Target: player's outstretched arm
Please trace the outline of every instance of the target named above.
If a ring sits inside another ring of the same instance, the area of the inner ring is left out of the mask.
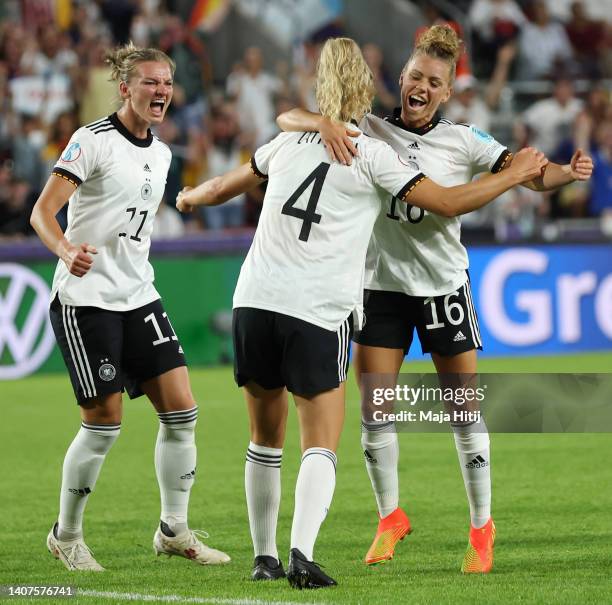
[[[593,169],[593,162],[591,157],[584,153],[582,149],[577,149],[573,155],[569,164],[562,165],[551,162],[547,165],[543,173],[531,181],[523,183],[524,186],[536,191],[546,191],[555,189],[563,186],[575,181],[586,181],[591,177]]]
[[[64,262],[70,273],[78,277],[84,276],[92,266],[93,259],[89,254],[97,254],[96,248],[86,243],[75,245],[66,239],[56,218],[57,213],[65,205],[75,189],[75,185],[70,182],[52,174],[46,184],[33,209],[30,219],[30,223],[44,244]]]
[[[299,108],[295,108],[279,115],[276,120],[279,127],[286,132],[319,132],[330,159],[346,165],[350,165],[353,157],[358,155],[358,150],[350,138],[359,136],[360,132],[347,129],[344,123],[335,121],[321,115]]]
[[[532,148],[524,148],[514,158],[511,167],[496,174],[490,174],[476,181],[463,185],[445,188],[438,185],[429,179],[425,179],[404,197],[404,201],[439,215],[453,217],[473,211],[483,206],[514,186],[536,178],[548,162],[543,154]]]
[[[186,187],[177,195],[176,206],[180,212],[191,212],[195,206],[205,205],[212,206],[221,204],[240,194],[245,193],[265,180],[253,173],[249,162],[223,175],[212,178],[194,188]]]

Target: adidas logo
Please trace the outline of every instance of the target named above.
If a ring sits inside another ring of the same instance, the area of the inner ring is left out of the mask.
[[[185,479],[186,480],[190,479],[194,479],[195,477],[196,470],[195,469],[190,472],[184,475],[180,476],[181,479]]]
[[[489,462],[485,460],[482,456],[478,455],[473,459],[473,460],[465,465],[465,467],[469,469],[476,468],[483,468],[489,465]]]
[[[372,464],[376,464],[377,463],[377,459],[372,456],[370,452],[366,449],[365,451],[364,449],[364,455],[368,463]]]
[[[465,341],[466,339],[465,335],[461,332],[463,331],[459,331],[455,336],[453,339],[454,342]]]
[[[144,166],[143,170],[146,172],[151,172],[151,170],[148,164],[146,163]]]
[[[91,493],[91,489],[89,487],[85,487],[87,488],[79,489],[69,488],[68,491],[73,494],[83,496],[85,496]]]
[[[416,150],[420,149],[420,148],[417,141],[414,142],[408,145],[408,148],[411,149],[416,149]]]

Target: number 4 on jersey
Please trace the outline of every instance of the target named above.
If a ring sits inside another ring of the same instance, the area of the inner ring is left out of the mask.
[[[297,218],[303,221],[299,236],[300,241],[308,241],[312,224],[321,222],[322,215],[316,213],[316,208],[327,173],[331,165],[322,161],[306,178],[286,202],[283,206],[282,213],[283,214]],[[314,182],[310,195],[306,209],[296,208],[295,204],[312,182]]]

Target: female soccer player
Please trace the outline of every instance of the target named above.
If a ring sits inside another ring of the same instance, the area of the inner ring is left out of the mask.
[[[378,373],[397,376],[410,345],[416,327],[424,354],[430,352],[438,374],[447,378],[474,376],[477,368],[476,352],[482,345],[467,272],[469,258],[460,240],[460,220],[397,204],[396,197],[388,196],[376,223],[367,259],[365,301],[366,326],[355,338],[354,360],[358,382],[363,374]],[[503,174],[514,163],[511,153],[489,135],[472,125],[455,124],[436,115],[440,106],[450,98],[461,43],[454,31],[446,26],[433,26],[422,35],[400,76],[402,106],[384,120],[368,114],[360,124],[361,131],[390,144],[406,163],[416,166],[438,182],[447,186],[470,182],[475,173],[486,171]],[[471,523],[468,547],[461,570],[467,573],[489,572],[492,566],[495,529],[491,515],[489,436],[484,421],[468,425],[456,425],[452,427],[470,508]],[[376,497],[379,514],[378,531],[365,559],[366,564],[375,564],[392,558],[395,546],[411,529],[408,518],[399,505],[397,468],[399,455],[397,436],[392,427],[364,421],[362,436],[366,465]],[[344,125],[334,124],[328,117],[296,109],[278,117],[279,125],[286,130],[319,131],[333,159],[348,163],[357,151]],[[592,170],[592,160],[578,150],[566,167],[549,163],[542,175],[523,185],[538,190],[553,189],[576,180],[588,180]],[[362,388],[362,407],[365,412],[371,406]]]
[[[77,130],[57,163],[34,208],[30,221],[45,245],[60,258],[53,281],[50,315],[57,341],[65,361],[81,413],[82,425],[66,454],[63,467],[59,517],[46,538],[49,551],[70,570],[104,571],[83,540],[82,518],[90,492],[94,489],[103,461],[119,434],[122,415],[122,390],[126,390],[131,398],[146,394],[158,413],[160,424],[155,453],[155,467],[161,493],[161,521],[152,542],[156,553],[183,556],[205,565],[229,562],[228,555],[203,545],[187,524],[188,501],[196,470],[195,427],[198,409],[192,395],[183,351],[153,284],[153,270],[148,260],[153,221],[163,194],[172,152],[150,132],[150,126],[161,123],[172,98],[174,63],[165,53],[155,49],[139,49],[130,44],[108,54],[113,79],[117,81],[122,107],[115,113]],[[68,227],[64,235],[54,216],[69,201]]]
[[[408,167],[388,145],[367,136],[357,137],[361,157],[349,167],[329,163],[319,135],[306,133],[283,133],[257,151],[249,164],[178,195],[177,207],[184,212],[199,204],[216,205],[268,179],[262,213],[254,240],[243,265],[234,296],[234,319],[235,379],[243,387],[251,422],[251,441],[248,447],[245,480],[249,518],[255,553],[253,579],[275,579],[285,575],[278,557],[275,534],[280,497],[280,469],[287,414],[287,391],[292,393],[296,404],[301,433],[302,461],[297,481],[287,576],[292,587],[315,588],[337,584],[312,561],[315,540],[331,503],[335,485],[336,453],[344,418],[344,397],[350,337],[355,326],[362,328],[362,287],[367,246],[381,205],[378,187],[406,202],[450,216],[484,205],[497,192],[539,173],[546,160],[534,150],[525,151],[513,176],[492,175],[478,183],[445,189],[428,180],[420,171]],[[317,70],[317,100],[322,114],[336,120],[360,119],[369,108],[373,97],[373,77],[354,41],[342,38],[328,41],[323,47]]]

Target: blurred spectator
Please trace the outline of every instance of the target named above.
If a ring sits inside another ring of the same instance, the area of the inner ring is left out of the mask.
[[[548,10],[553,18],[567,24],[571,20],[572,14],[572,5],[575,0],[547,0]],[[610,4],[610,0],[579,0],[585,7],[586,12],[590,15],[599,20],[609,19],[612,13],[612,9]]]
[[[525,16],[517,3],[513,0],[475,0],[471,6],[469,14],[469,22],[483,40],[489,43],[496,42],[498,46],[502,45],[515,38],[526,20]]]
[[[306,41],[300,47],[294,58],[294,75],[291,83],[297,97],[297,102],[299,106],[313,112],[318,112],[318,107],[315,94],[316,68],[321,48],[321,43],[310,41]]]
[[[28,35],[22,27],[12,22],[4,22],[0,31],[2,37],[0,41],[0,59],[5,65],[8,81],[23,74],[21,62],[24,54],[27,48],[32,46],[35,42],[32,36]]]
[[[129,41],[132,22],[138,11],[139,0],[98,0],[103,17],[109,23],[115,44],[124,44]]]
[[[45,180],[61,154],[69,142],[72,135],[79,127],[77,116],[74,112],[65,112],[60,114],[54,124],[52,125],[46,146],[42,148],[40,154],[45,166],[43,180]]]
[[[21,69],[22,73],[41,77],[48,80],[54,75],[63,75],[74,76],[78,63],[78,58],[76,54],[70,47],[70,38],[65,34],[61,34],[54,26],[48,26],[41,31],[37,39],[39,44],[31,47],[23,53],[21,61]]]
[[[573,82],[566,79],[559,79],[555,85],[552,97],[537,102],[527,109],[522,116],[522,122],[528,129],[526,135],[529,143],[537,148],[547,155],[555,154],[563,136],[563,132],[571,132],[572,124],[585,104],[574,96]]]
[[[487,106],[491,109],[497,109],[499,104],[501,94],[507,83],[512,65],[517,52],[517,48],[516,43],[511,42],[499,48],[497,52],[495,66],[486,91],[486,100]]]
[[[185,109],[192,126],[200,125],[206,110],[206,88],[212,79],[211,69],[206,48],[198,34],[192,31],[177,16],[167,16],[165,20],[165,26],[160,35],[159,46],[176,62],[176,70],[173,79],[183,87],[185,96]]]
[[[478,91],[478,83],[475,77],[467,74],[457,77],[453,86],[454,93],[444,112],[446,118],[456,123],[462,123],[475,124],[481,129],[487,131],[490,129],[491,121],[491,115],[486,103],[480,97]]]
[[[545,0],[535,0],[531,5],[531,21],[524,23],[519,40],[519,78],[526,79],[550,78],[556,73],[566,73],[572,58],[572,48],[566,33],[562,25],[551,20]]]
[[[566,31],[578,63],[581,74],[591,78],[601,77],[602,69],[599,61],[606,44],[604,23],[590,19],[582,2],[572,2],[572,18],[566,25]]]
[[[418,28],[415,33],[414,43],[425,30],[434,25],[448,25],[456,32],[460,39],[463,39],[463,31],[461,25],[456,21],[447,18],[435,4],[427,2],[422,8],[423,15],[425,19],[426,24]],[[470,59],[464,44],[463,52],[457,63],[456,70],[456,75],[471,74]]]
[[[274,107],[274,95],[286,94],[286,85],[279,77],[271,75],[263,70],[263,57],[260,47],[250,47],[245,51],[243,64],[237,65],[227,79],[227,92],[237,99],[241,120],[241,125],[244,130],[252,129],[256,147],[268,141],[276,130]]]
[[[198,182],[218,176],[242,165],[249,157],[249,151],[244,149],[240,135],[239,119],[235,108],[230,102],[225,102],[218,107],[212,108],[211,125],[211,142],[206,151],[206,169],[200,176]],[[239,195],[228,202],[218,206],[202,207],[201,212],[207,228],[211,230],[217,230],[242,227],[245,219],[244,215],[245,195]]]
[[[540,192],[519,186],[507,191],[490,205],[492,213],[491,221],[494,226],[496,239],[502,241],[509,239],[521,239],[533,237],[536,233],[540,222],[546,216],[549,206],[548,201],[550,196],[549,192]]]
[[[110,115],[116,110],[119,100],[115,83],[110,80],[110,68],[104,61],[104,55],[107,49],[111,47],[110,40],[103,36],[99,36],[88,44],[86,58],[88,68],[79,72],[80,111],[79,115],[81,124],[87,124],[98,119],[102,116]]]
[[[594,164],[594,170],[592,180],[590,207],[591,213],[596,216],[604,216],[612,217],[612,118],[609,118],[602,124],[597,127],[594,139],[594,146],[592,149]]]
[[[499,49],[517,38],[522,27],[526,22],[526,18],[517,3],[513,0],[475,0],[470,9],[469,18],[473,34],[474,49],[472,54],[474,65],[478,67],[477,74],[489,77],[494,66],[494,60]]]
[[[601,84],[595,84],[588,95],[586,104],[582,112],[580,112],[575,121],[573,143],[574,148],[590,149],[593,145],[593,136],[596,130],[595,125],[603,123],[612,118],[612,104],[610,101],[610,92]]]
[[[384,64],[384,59],[382,51],[376,44],[368,43],[362,49],[364,58],[373,73],[376,95],[372,107],[372,113],[381,116],[388,115],[398,105],[397,98],[397,88]]]
[[[14,176],[31,184],[36,191],[40,191],[43,183],[46,179],[45,166],[42,157],[42,151],[45,146],[47,138],[45,130],[38,116],[21,116],[21,136],[13,137],[11,155],[14,161]]]
[[[0,241],[7,239],[13,239],[33,234],[33,231],[29,223],[29,216],[36,198],[30,185],[26,180],[19,178],[12,174],[12,162],[6,160],[0,167]]]

